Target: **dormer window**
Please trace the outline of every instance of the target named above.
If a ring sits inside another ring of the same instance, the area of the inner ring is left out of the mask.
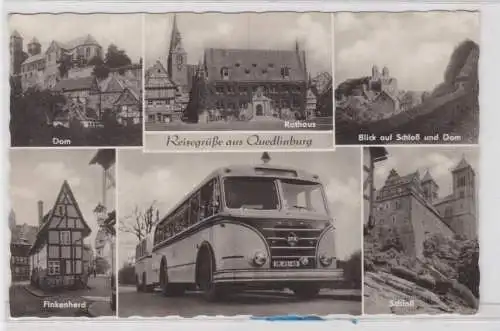
[[[285,79],[289,78],[289,68],[290,67],[285,66],[281,67],[281,75],[283,79]]]
[[[224,80],[228,80],[229,78],[229,71],[227,67],[223,67],[221,70],[221,78]]]
[[[252,65],[253,67],[257,67],[257,64],[253,63]]]

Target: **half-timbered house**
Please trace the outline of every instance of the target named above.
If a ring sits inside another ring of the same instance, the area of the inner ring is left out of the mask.
[[[43,202],[39,200],[38,205],[40,224],[35,241],[30,251],[31,280],[32,284],[43,289],[64,288],[80,287],[86,285],[86,276],[84,272],[83,253],[84,239],[90,235],[91,230],[85,221],[68,182],[64,181],[53,207],[47,214],[43,215]]]

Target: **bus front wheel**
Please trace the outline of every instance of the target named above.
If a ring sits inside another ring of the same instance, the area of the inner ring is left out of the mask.
[[[210,302],[218,301],[224,297],[224,292],[222,288],[213,282],[213,277],[215,269],[215,261],[212,253],[207,247],[200,252],[198,259],[197,268],[197,280],[198,285],[202,291],[205,299]]]

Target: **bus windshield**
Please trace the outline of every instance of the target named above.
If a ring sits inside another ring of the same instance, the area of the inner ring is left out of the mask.
[[[327,210],[325,204],[322,185],[318,183],[296,180],[280,180],[283,193],[284,207],[288,209],[308,211],[318,213],[327,214]]]
[[[240,209],[277,210],[280,204],[276,184],[273,178],[238,177],[229,177],[224,180],[225,199],[227,207],[233,209]]]

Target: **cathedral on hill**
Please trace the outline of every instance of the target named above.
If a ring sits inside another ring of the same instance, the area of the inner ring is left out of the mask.
[[[20,78],[21,85],[24,91],[30,87],[53,88],[60,79],[65,78],[79,78],[91,75],[93,68],[87,64],[92,58],[96,57],[103,58],[102,46],[89,34],[74,39],[67,42],[62,42],[53,40],[45,51],[43,51],[40,43],[35,36],[27,45],[28,54],[23,51],[23,37],[16,31],[14,31],[10,37],[10,72],[11,76]],[[62,77],[59,69],[60,62],[63,57],[67,57],[69,66],[65,77]]]
[[[451,172],[452,180],[452,192],[442,198],[439,193],[439,187],[428,170],[421,179],[418,171],[401,177],[395,169],[391,170],[382,188],[377,191],[374,204],[373,217],[374,225],[389,225],[395,227],[399,233],[405,251],[411,256],[421,257],[423,253],[423,244],[429,235],[440,234],[449,237],[456,235],[471,239],[475,239],[477,235],[477,216],[475,172],[464,156]]]
[[[146,71],[145,83],[147,106],[146,110],[148,122],[168,122],[182,118],[184,111],[187,107],[196,84],[196,96],[203,99],[203,105],[195,105],[201,114],[200,121],[208,121],[219,120],[223,118],[233,120],[250,120],[262,118],[315,117],[317,91],[311,89],[311,81],[307,68],[306,53],[297,42],[288,49],[250,49],[206,48],[202,59],[197,65],[187,64],[187,52],[183,46],[181,34],[178,28],[176,15],[174,16],[169,48],[165,61],[158,61]]]

